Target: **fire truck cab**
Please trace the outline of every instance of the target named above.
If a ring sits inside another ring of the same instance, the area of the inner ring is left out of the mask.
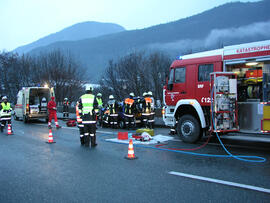
[[[198,141],[201,137],[203,132],[208,132],[211,128],[211,119],[210,108],[212,100],[211,96],[210,77],[210,73],[217,72],[221,72],[225,73],[229,72],[237,75],[237,104],[236,109],[238,113],[237,121],[239,125],[239,131],[251,133],[256,133],[269,132],[270,128],[270,118],[266,117],[269,108],[270,90],[270,40],[258,42],[229,46],[216,50],[202,52],[193,54],[185,55],[176,60],[171,64],[169,76],[163,90],[164,102],[163,119],[166,125],[176,129],[177,133],[183,141],[191,143]]]

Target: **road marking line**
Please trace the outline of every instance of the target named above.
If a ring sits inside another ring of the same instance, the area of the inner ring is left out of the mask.
[[[183,177],[187,177],[188,178],[200,180],[210,182],[226,185],[236,187],[252,190],[266,193],[270,194],[270,189],[266,189],[266,188],[259,187],[243,184],[227,181],[216,179],[210,178],[199,176],[189,174],[178,172],[170,171],[169,174]]]

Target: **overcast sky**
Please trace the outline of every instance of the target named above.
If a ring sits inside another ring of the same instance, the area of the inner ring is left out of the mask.
[[[59,31],[64,28],[83,21],[89,21],[110,22],[119,24],[129,30],[134,29],[139,29],[158,24],[165,23],[187,17],[204,11],[227,2],[233,2],[239,0],[0,0],[0,50],[10,51],[18,47],[32,42],[52,33]],[[259,0],[240,0],[244,2],[250,1],[253,2]]]

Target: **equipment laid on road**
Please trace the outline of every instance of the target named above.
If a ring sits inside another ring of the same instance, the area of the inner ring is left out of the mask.
[[[8,128],[7,135],[13,135],[13,132],[11,128],[11,124],[8,124]]]
[[[133,160],[137,158],[139,158],[135,156],[134,152],[133,143],[132,139],[130,139],[128,149],[128,154],[125,158],[129,160]]]
[[[118,139],[121,140],[128,140],[128,132],[118,132]]]
[[[46,143],[50,144],[57,143],[53,140],[53,136],[52,131],[53,130],[49,129],[49,134],[48,141]]]
[[[141,133],[137,133],[132,135],[132,139],[133,138],[136,140],[143,141],[141,142],[149,141],[153,139],[151,135],[149,133],[145,132]]]
[[[75,127],[77,124],[76,120],[70,120],[66,122],[67,127]]]
[[[17,97],[17,102],[14,109],[14,113],[13,115],[15,120],[24,119],[22,120],[26,123],[32,119],[44,119],[48,120],[47,103],[50,100],[51,96],[54,96],[54,92],[53,88],[43,87],[24,87],[18,92]]]
[[[136,133],[143,134],[141,133],[145,132],[151,135],[152,136],[154,136],[154,129],[144,128],[139,128],[141,129],[137,129],[136,132]]]

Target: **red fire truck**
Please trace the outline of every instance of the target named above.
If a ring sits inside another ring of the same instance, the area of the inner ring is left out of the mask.
[[[229,46],[227,46],[221,49],[185,55],[174,61],[171,66],[169,76],[163,90],[164,101],[163,118],[165,125],[169,126],[174,129],[183,141],[191,143],[198,141],[204,132],[209,132],[214,131],[224,133],[232,131],[238,131],[248,133],[266,133],[270,132],[270,107],[269,103],[270,97],[270,40]]]

